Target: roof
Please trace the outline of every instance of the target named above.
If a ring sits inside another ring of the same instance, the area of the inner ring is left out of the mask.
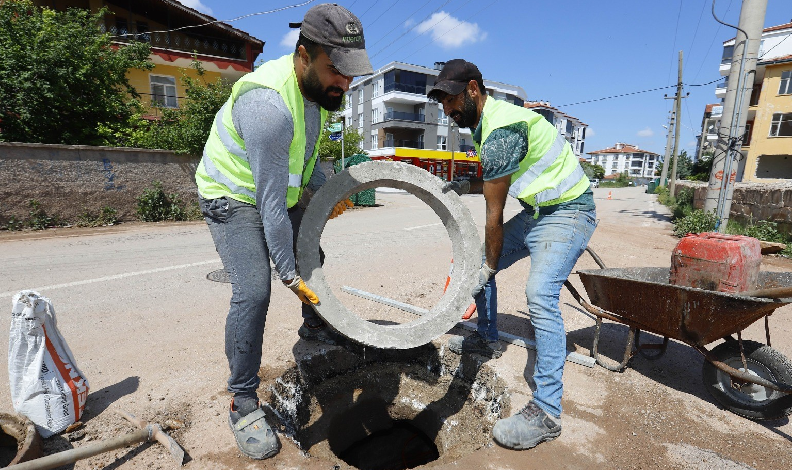
[[[568,114],[561,111],[557,108],[553,106],[548,102],[538,101],[528,101],[524,103],[524,107],[529,109],[536,108],[542,108],[550,110],[559,115],[573,119],[579,122],[583,126],[587,127],[589,126],[580,120],[580,119]]]
[[[616,146],[607,148],[603,150],[600,150],[586,153],[590,155],[595,154],[601,154],[624,153],[646,153],[656,155],[660,155],[653,152],[643,150],[633,145],[624,143],[616,143],[624,146],[617,150]]]
[[[243,31],[233,27],[214,18],[184,5],[180,2],[175,0],[157,0],[182,11],[194,17],[204,23],[214,23],[207,26],[218,28],[250,42],[263,46],[265,42]]]
[[[705,113],[711,113],[713,109],[713,107],[717,106],[721,106],[724,104],[720,103],[714,103],[712,104],[707,104],[705,107]]]
[[[784,24],[770,27],[766,28],[763,29],[763,34],[765,33],[782,30],[787,29],[792,29],[792,22]],[[734,41],[737,37],[733,37],[728,40],[724,41],[724,45],[729,42]]]
[[[761,61],[756,65],[770,65],[783,63],[792,62],[792,54],[784,56],[775,58],[765,61]]]

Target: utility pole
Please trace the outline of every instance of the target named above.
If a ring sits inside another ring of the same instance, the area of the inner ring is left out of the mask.
[[[675,129],[675,133],[673,155],[673,163],[669,186],[669,194],[674,197],[675,191],[678,156],[679,138],[681,123],[681,96],[683,84],[682,82],[683,66],[683,51],[679,50],[678,67],[678,80],[675,101],[675,114],[677,122]]]
[[[667,140],[665,150],[664,160],[663,167],[661,171],[660,181],[658,186],[666,186],[666,181],[668,173],[668,167],[670,163],[670,159],[672,148],[672,135],[674,131],[675,119],[675,111],[672,111],[670,117],[667,135]]]
[[[713,159],[713,164],[705,199],[704,211],[715,211],[718,218],[717,231],[724,233],[728,221],[731,207],[738,160],[743,157],[740,152],[746,122],[750,96],[754,82],[747,77],[754,77],[767,5],[767,0],[743,0],[738,26],[729,25],[716,18],[718,22],[737,29],[727,90],[723,105],[722,116],[718,131],[718,138]],[[726,141],[723,136],[729,136]]]

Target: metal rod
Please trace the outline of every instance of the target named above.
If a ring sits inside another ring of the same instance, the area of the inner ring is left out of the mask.
[[[136,430],[132,433],[102,442],[83,446],[54,454],[41,458],[6,467],[9,470],[47,470],[70,464],[106,452],[150,440],[154,431],[150,426],[145,428]]]
[[[350,294],[400,309],[407,312],[420,316],[429,312],[429,310],[374,294],[358,289],[343,285],[342,290]],[[535,350],[537,345],[534,340],[499,331],[499,339],[505,342],[528,349]],[[567,353],[566,360],[571,362],[589,367],[593,367],[596,361],[592,358],[572,351]],[[466,329],[476,331],[478,327],[471,322],[461,322],[457,325]]]

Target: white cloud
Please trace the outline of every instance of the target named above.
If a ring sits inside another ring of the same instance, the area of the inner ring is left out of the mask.
[[[294,49],[294,48],[299,38],[300,29],[292,29],[284,35],[280,41],[280,45],[286,48]]]
[[[415,24],[415,20],[414,20],[411,18],[409,18],[409,19],[405,21],[404,26],[405,28],[409,28],[413,26]]]
[[[651,128],[647,126],[647,127],[637,132],[638,137],[650,137],[654,135],[654,133],[651,129]]]
[[[445,49],[457,48],[467,44],[471,44],[485,40],[488,34],[480,29],[477,23],[469,23],[458,19],[443,11],[431,15],[431,17],[417,26],[415,30],[419,34],[430,31],[432,39]]]
[[[586,138],[592,137],[596,135],[595,131],[591,127],[587,127],[585,133],[586,134]]]
[[[213,13],[212,9],[205,5],[199,0],[180,0],[182,4],[190,8],[192,8],[206,14],[210,15],[214,14]]]

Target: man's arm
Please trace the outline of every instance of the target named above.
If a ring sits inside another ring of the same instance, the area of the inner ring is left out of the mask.
[[[510,175],[507,175],[484,182],[483,187],[483,192],[486,203],[485,240],[485,245],[486,263],[493,270],[497,270],[497,268],[503,245],[503,212],[510,183]]]
[[[293,280],[297,275],[293,247],[293,235],[291,223],[287,212],[286,197],[288,183],[289,161],[289,148],[293,134],[293,124],[291,114],[280,95],[272,89],[254,89],[242,95],[235,104],[232,113],[235,126],[239,134],[244,138],[248,157],[256,188],[256,205],[261,215],[265,237],[270,256],[282,280]]]

